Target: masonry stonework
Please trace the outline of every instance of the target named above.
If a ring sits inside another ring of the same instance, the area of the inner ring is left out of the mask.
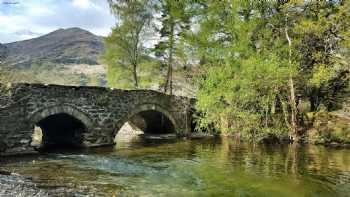
[[[148,90],[122,90],[99,87],[86,87],[34,84],[12,84],[10,89],[12,104],[3,109],[0,109],[0,155],[36,152],[31,145],[32,136],[35,126],[40,121],[50,116],[57,114],[67,114],[79,120],[85,125],[86,129],[81,135],[83,147],[91,147],[109,145],[114,145],[114,137],[125,122],[138,113],[149,110],[153,110],[162,113],[170,120],[174,127],[175,131],[178,135],[184,135],[189,133],[191,129],[191,122],[193,99],[182,97],[167,95],[159,92]]]

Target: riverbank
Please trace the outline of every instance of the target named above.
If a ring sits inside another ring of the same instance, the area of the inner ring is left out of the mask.
[[[307,119],[309,123],[309,128],[306,130],[307,142],[318,145],[322,145],[330,147],[337,147],[350,148],[350,118],[347,114],[339,112],[319,112],[315,113],[307,113]]]
[[[221,133],[220,137],[231,138],[238,140],[242,142],[247,142],[263,144],[290,144],[294,143],[301,144],[307,144],[323,146],[333,148],[350,148],[350,117],[349,113],[345,113],[341,111],[336,111],[330,112],[322,111],[320,112],[313,112],[305,113],[302,118],[298,131],[299,135],[297,140],[293,141],[289,136],[288,132],[274,132],[261,133],[253,137],[251,136],[245,136],[238,132]]]

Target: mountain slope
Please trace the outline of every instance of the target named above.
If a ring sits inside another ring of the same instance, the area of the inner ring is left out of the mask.
[[[7,64],[19,67],[28,67],[34,63],[44,63],[75,64],[81,64],[98,65],[98,56],[104,50],[102,38],[80,28],[70,28],[68,29],[60,29],[40,37],[28,40],[5,44],[2,45],[6,47],[5,48],[0,46],[0,57],[3,48],[3,54],[7,54],[5,61]]]
[[[7,55],[8,50],[6,46],[1,44],[0,45],[0,62],[2,62],[5,58]]]

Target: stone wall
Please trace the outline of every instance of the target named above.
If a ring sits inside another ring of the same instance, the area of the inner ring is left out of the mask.
[[[39,121],[51,115],[62,113],[70,115],[81,121],[86,127],[86,132],[83,133],[83,146],[90,147],[114,144],[114,138],[120,127],[134,115],[140,112],[148,110],[154,110],[160,112],[166,116],[173,124],[177,134],[185,134],[190,132],[191,120],[191,112],[193,101],[189,98],[166,95],[155,91],[147,90],[115,90],[99,87],[82,87],[53,85],[31,84],[13,84],[10,89],[14,103],[10,106],[4,109],[0,109],[0,153],[4,154],[21,153],[26,153],[35,151],[30,145],[34,127]]]

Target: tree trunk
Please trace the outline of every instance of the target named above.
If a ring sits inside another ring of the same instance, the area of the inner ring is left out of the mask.
[[[294,140],[297,140],[298,136],[298,128],[297,115],[297,111],[296,100],[294,83],[293,78],[291,73],[289,77],[290,96],[290,100],[291,112],[291,129],[292,129],[290,137]],[[288,29],[286,26],[285,31],[285,33],[287,41],[288,41],[289,53],[289,65],[291,69],[292,63],[291,59],[292,57],[292,49],[291,47],[292,43],[288,33]]]
[[[168,89],[169,86],[170,90],[171,90],[170,84],[171,85],[170,79],[172,74],[172,67],[170,61],[170,57],[168,60],[168,66],[166,80],[164,88],[164,92],[167,93]],[[170,93],[171,95],[171,92]]]
[[[173,93],[173,73],[172,62],[170,65],[170,86],[169,84],[170,88],[169,86],[170,90],[170,95],[174,94]]]
[[[133,72],[134,84],[135,88],[138,88],[138,84],[137,69],[137,64],[133,64]]]
[[[172,20],[173,19],[170,19],[171,23],[169,39],[169,50],[168,65],[168,69],[165,86],[164,91],[166,93],[168,89],[168,85],[170,90],[170,95],[172,95],[173,88],[172,69],[173,57],[174,39],[174,25],[175,25]]]
[[[295,91],[293,79],[290,75],[289,83],[290,85],[290,93],[291,111],[291,118],[292,130],[292,134],[293,140],[297,140],[298,136],[298,130],[297,113],[297,109],[295,95]]]

